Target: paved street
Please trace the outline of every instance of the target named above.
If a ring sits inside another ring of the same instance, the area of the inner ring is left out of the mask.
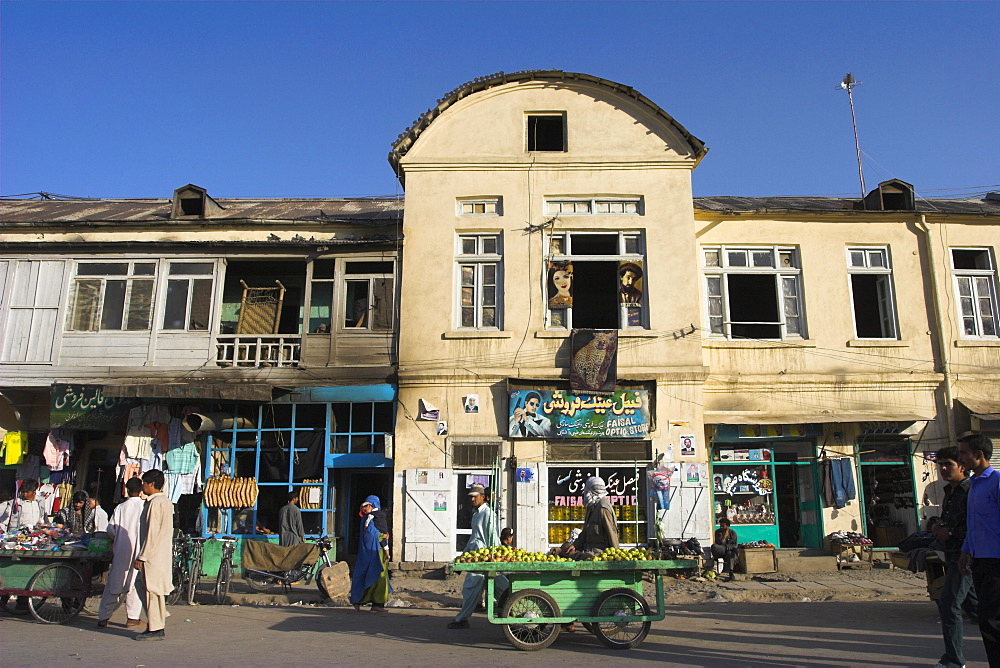
[[[553,646],[538,653],[516,652],[506,641],[501,630],[477,615],[470,630],[454,631],[444,628],[454,610],[395,609],[383,617],[340,607],[173,606],[165,642],[137,643],[130,640],[134,632],[124,630],[121,610],[107,630],[96,630],[94,614],[86,612],[66,627],[39,624],[25,618],[0,617],[0,653],[3,665],[117,666],[218,665],[615,665],[655,663],[676,666],[933,666],[941,652],[940,626],[930,602],[831,601],[775,603],[710,603],[670,606],[665,620],[654,625],[646,642],[636,649],[622,653],[606,649],[589,633],[561,634]],[[985,666],[985,656],[977,628],[967,628],[968,666]]]

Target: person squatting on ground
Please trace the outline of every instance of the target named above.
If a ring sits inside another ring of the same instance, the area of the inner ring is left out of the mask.
[[[942,628],[945,651],[936,667],[946,668],[965,665],[963,646],[964,631],[963,626],[962,609],[974,614],[977,603],[971,575],[962,573],[958,567],[962,545],[966,536],[966,513],[968,489],[971,481],[966,474],[966,468],[960,463],[958,447],[948,446],[938,450],[935,461],[941,478],[946,484],[940,519],[930,530],[945,550],[945,581],[937,602]]]
[[[134,564],[139,574],[136,580],[139,596],[146,613],[148,626],[147,630],[133,637],[134,640],[162,640],[165,636],[165,619],[169,614],[166,609],[166,597],[173,589],[172,568],[173,505],[162,491],[165,480],[163,472],[153,468],[142,475],[142,492],[147,496],[140,522],[140,552]]]
[[[129,498],[115,508],[105,530],[113,540],[113,558],[100,604],[97,626],[102,628],[107,626],[112,615],[121,604],[123,593],[127,617],[126,628],[136,627],[141,624],[140,617],[142,605],[135,582],[137,572],[134,566],[140,550],[140,523],[144,508],[144,502],[140,497],[143,487],[142,481],[138,478],[130,478],[124,485]]]
[[[963,574],[971,573],[978,600],[977,613],[980,628],[990,667],[1000,668],[1000,474],[989,463],[993,450],[991,439],[981,434],[972,434],[958,439],[961,463],[974,473],[968,489],[967,511],[967,532],[958,566]]]
[[[469,489],[468,495],[475,510],[472,517],[470,537],[465,548],[466,552],[500,545],[495,514],[486,501],[485,488],[478,484],[472,484]],[[448,624],[448,629],[462,629],[470,627],[469,619],[479,603],[486,584],[484,575],[467,571],[462,591],[463,605],[453,621]],[[509,585],[508,579],[499,574],[494,579],[495,595],[499,598]]]
[[[713,559],[717,561],[716,572],[722,573],[718,566],[718,561],[722,561],[724,571],[731,580],[734,576],[734,568],[737,554],[738,542],[737,534],[731,527],[731,521],[725,517],[718,519],[719,528],[715,531],[714,542],[710,548]]]
[[[362,605],[371,604],[371,612],[384,613],[391,589],[386,566],[387,558],[385,550],[389,532],[388,522],[385,513],[380,508],[380,499],[372,494],[362,503],[359,514],[361,518],[358,554],[352,579],[350,600],[356,611],[360,610]]]

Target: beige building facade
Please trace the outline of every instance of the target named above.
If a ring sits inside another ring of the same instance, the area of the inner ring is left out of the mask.
[[[911,532],[940,502],[930,454],[965,428],[988,428],[1000,407],[1000,347],[996,327],[996,248],[1000,241],[1000,201],[915,202],[910,184],[895,180],[880,185],[865,201],[828,198],[692,198],[692,173],[707,151],[703,143],[653,103],[627,86],[581,74],[547,71],[485,77],[454,90],[399,138],[389,158],[406,190],[399,343],[399,404],[395,435],[394,543],[397,557],[406,561],[446,561],[462,550],[470,525],[464,490],[476,481],[490,488],[502,525],[515,527],[520,546],[540,550],[562,542],[582,519],[578,493],[582,479],[595,472],[608,480],[617,507],[623,543],[644,543],[657,537],[709,539],[719,517],[729,516],[742,541],[767,540],[780,547],[820,548],[831,531],[855,531],[887,546]],[[571,389],[574,329],[586,340],[593,330],[617,330],[617,394],[593,395]],[[623,395],[645,403],[641,419],[598,419],[604,430],[582,429],[580,416]],[[536,427],[523,429],[530,402]]]

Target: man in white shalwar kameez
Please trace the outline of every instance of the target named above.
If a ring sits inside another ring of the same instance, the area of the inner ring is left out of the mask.
[[[140,496],[143,484],[139,478],[132,478],[124,484],[129,497],[116,507],[105,530],[113,540],[113,559],[100,605],[97,627],[106,627],[111,617],[121,604],[123,593],[127,619],[126,628],[135,627],[141,624],[140,619],[142,604],[135,583],[137,572],[134,565],[140,550],[140,522],[144,507],[144,501]]]
[[[142,474],[143,490],[147,497],[141,521],[141,548],[134,567],[140,572],[136,580],[140,598],[146,611],[148,626],[147,630],[133,637],[134,640],[162,640],[165,636],[165,619],[169,614],[166,609],[166,596],[173,590],[172,574],[173,505],[163,490],[165,476],[161,470],[152,469]]]

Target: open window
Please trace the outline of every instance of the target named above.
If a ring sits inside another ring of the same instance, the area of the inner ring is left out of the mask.
[[[963,336],[967,338],[997,338],[997,280],[994,259],[990,249],[986,248],[978,248],[962,249],[956,248],[951,250],[952,265],[960,319]]]
[[[558,232],[549,235],[546,272],[547,327],[551,329],[622,329],[647,327],[644,275],[645,270],[642,234],[637,231],[619,231],[615,232]]]
[[[171,262],[169,265],[163,321],[163,330],[205,331],[209,329],[214,283],[214,262]]]
[[[388,331],[392,329],[393,318],[394,272],[394,262],[390,261],[345,261],[344,266],[344,275],[343,328],[350,330]]]
[[[897,339],[897,333],[892,278],[888,249],[884,247],[878,248],[847,248],[848,273],[849,275],[856,339]]]
[[[564,112],[547,112],[543,113],[530,113],[526,115],[526,150],[530,152],[563,152],[567,151],[566,132],[566,117]]]
[[[732,247],[720,246],[703,248],[703,260],[709,329],[712,334],[729,339],[783,339],[804,337],[799,263],[796,249],[786,247]]]

